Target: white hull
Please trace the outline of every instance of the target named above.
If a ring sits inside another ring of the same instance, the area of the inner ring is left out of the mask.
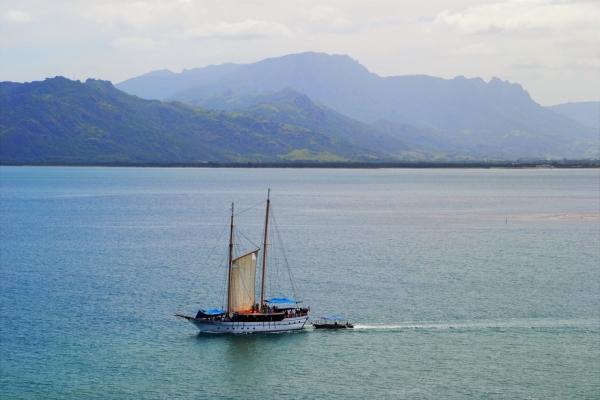
[[[190,318],[189,321],[197,327],[201,332],[222,333],[232,333],[237,334],[248,333],[271,332],[279,332],[295,330],[299,330],[303,328],[309,316],[301,316],[299,317],[286,318],[281,321],[247,322],[231,322],[209,321],[202,319]]]

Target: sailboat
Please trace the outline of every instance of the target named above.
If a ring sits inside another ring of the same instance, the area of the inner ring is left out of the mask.
[[[260,277],[260,292],[258,302],[256,296],[258,255],[261,249],[254,250],[240,256],[234,257],[234,203],[231,207],[227,286],[227,300],[225,309],[200,309],[195,317],[179,314],[175,315],[188,321],[196,327],[201,332],[242,334],[243,333],[280,332],[298,330],[302,329],[307,322],[310,308],[303,308],[299,306],[299,301],[286,297],[276,297],[265,299],[265,282],[267,270],[267,248],[270,206],[270,188],[266,203],[266,210],[264,236],[262,251],[262,263]]]

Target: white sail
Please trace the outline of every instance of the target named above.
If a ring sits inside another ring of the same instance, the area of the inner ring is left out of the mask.
[[[232,260],[232,267],[230,287],[231,293],[231,299],[229,307],[231,312],[250,311],[255,301],[255,290],[256,268],[257,256],[258,250],[254,251]]]

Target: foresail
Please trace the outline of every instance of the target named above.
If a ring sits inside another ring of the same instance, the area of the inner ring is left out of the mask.
[[[258,250],[254,251],[232,260],[232,270],[230,286],[231,294],[230,311],[235,312],[246,311],[250,311],[255,301],[255,290],[256,268],[257,256]]]

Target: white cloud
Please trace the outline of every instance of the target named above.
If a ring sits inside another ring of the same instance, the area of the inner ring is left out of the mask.
[[[294,35],[284,24],[249,19],[239,23],[220,22],[204,25],[200,27],[188,29],[173,36],[183,38],[218,39],[238,40],[246,40],[263,38],[275,36],[283,36],[290,37]]]
[[[296,23],[303,26],[303,31],[315,34],[322,34],[322,32],[328,32],[336,34],[343,34],[350,33],[355,34],[360,31],[361,27],[369,22],[364,20],[360,15],[356,15],[356,11],[351,17],[349,13],[333,7],[324,5],[320,5],[306,10],[299,14]]]
[[[453,56],[485,56],[494,55],[499,53],[498,49],[485,43],[476,43],[472,44],[466,45],[458,49],[450,50],[443,53],[444,55]]]
[[[86,15],[95,21],[111,27],[122,25],[129,26],[138,29],[148,28],[158,23],[167,16],[171,14],[173,10],[173,5],[163,1],[148,2],[144,1],[138,1],[134,2],[110,3],[97,5],[91,8],[90,12]]]
[[[600,41],[598,35],[590,34],[592,35],[565,36],[557,40],[557,47],[571,58],[592,58],[597,59],[600,55]]]
[[[24,11],[16,10],[12,10],[5,13],[4,14],[4,19],[12,22],[21,23],[26,23],[31,21],[31,15],[28,13]]]
[[[572,61],[565,64],[562,68],[562,70],[566,70],[578,72],[587,71],[597,72],[600,71],[600,61]]]
[[[532,1],[512,0],[506,2],[482,5],[468,8],[460,12],[444,11],[438,14],[435,20],[435,24],[457,29],[465,33],[474,33],[494,31],[508,31],[538,29],[548,28],[553,29],[563,29],[576,24],[587,23],[597,23],[598,15],[598,8],[596,2],[580,3],[556,3],[548,1]]]
[[[129,37],[122,37],[117,39],[113,41],[113,45],[117,47],[129,49],[140,50],[152,50],[157,48],[167,43],[164,41],[156,41],[151,38],[135,36],[131,36]]]
[[[309,19],[314,22],[319,22],[327,24],[328,26],[336,28],[349,26],[350,22],[346,16],[340,11],[332,7],[324,6],[319,6],[310,10],[310,15]]]
[[[508,68],[524,70],[537,70],[548,67],[538,59],[534,58],[527,58],[525,59],[520,59],[508,66]]]
[[[0,23],[3,29],[0,80],[27,81],[46,77],[50,71],[67,75],[76,72],[78,77],[88,76],[119,81],[156,69],[178,70],[228,62],[249,63],[266,58],[307,51],[350,55],[370,70],[381,75],[424,74],[449,78],[461,75],[488,79],[495,75],[522,84],[537,102],[549,104],[598,98],[600,39],[598,35],[600,1],[552,0],[521,2],[509,0],[367,1],[361,0],[103,0],[0,0]]]

